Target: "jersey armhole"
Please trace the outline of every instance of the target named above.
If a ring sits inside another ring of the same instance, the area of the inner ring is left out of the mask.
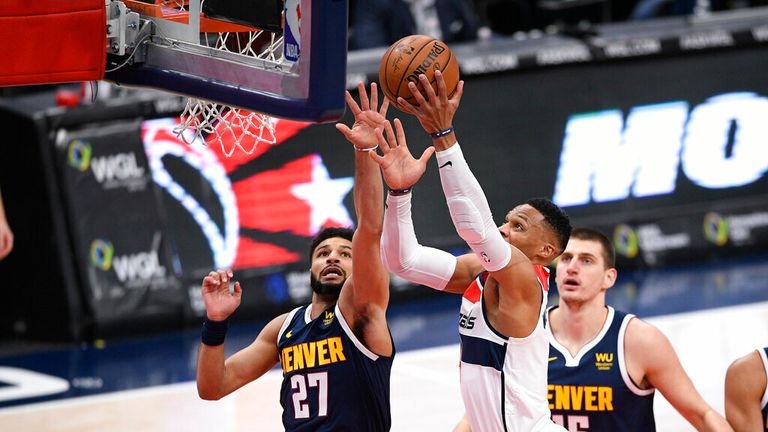
[[[761,400],[761,408],[764,409],[768,406],[768,356],[766,352],[766,349],[762,348],[757,350],[762,360],[764,368],[764,372],[766,373],[766,378],[767,382],[765,391]]]
[[[625,343],[624,345],[626,330],[630,321],[636,317],[632,314],[627,314],[623,320],[619,332],[617,344],[618,359],[621,375],[625,384],[630,391],[636,395],[641,396],[647,396],[653,394],[656,388],[644,389],[639,388],[630,377],[627,369],[625,355]]]
[[[295,314],[304,306],[299,306],[290,311],[283,322],[278,333],[276,344],[280,345],[279,344],[280,338],[281,338],[285,331],[292,321]]]
[[[349,326],[344,317],[337,302],[335,308],[335,312],[338,318],[340,324],[343,330],[353,343],[357,349],[367,357],[373,361],[378,360],[379,356],[368,349],[356,336]],[[393,350],[394,353],[394,347]]]

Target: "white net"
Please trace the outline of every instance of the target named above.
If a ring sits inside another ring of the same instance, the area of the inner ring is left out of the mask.
[[[229,157],[238,149],[249,155],[255,151],[260,143],[269,144],[274,144],[276,141],[274,133],[274,120],[267,115],[195,98],[188,98],[186,106],[181,116],[181,121],[174,131],[182,140],[188,144],[199,141],[207,145],[218,143],[224,155]]]
[[[274,119],[267,115],[196,98],[189,98],[179,123],[174,132],[183,140],[189,144],[195,141],[200,141],[206,145],[218,143],[224,155],[230,157],[236,149],[251,155],[262,144],[274,144],[276,140],[274,133]],[[283,58],[283,37],[264,30],[247,32],[201,33],[201,44],[220,50],[274,62],[281,62]]]

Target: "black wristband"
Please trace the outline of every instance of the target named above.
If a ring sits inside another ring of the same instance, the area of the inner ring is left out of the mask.
[[[410,188],[398,189],[391,189],[389,190],[389,194],[393,196],[399,196],[407,194],[411,192],[412,191],[412,187],[408,187]]]
[[[202,329],[201,338],[202,343],[209,346],[218,346],[223,345],[228,328],[229,323],[228,319],[221,321],[208,320],[207,314],[204,318]]]
[[[439,138],[449,134],[453,132],[454,131],[453,126],[450,126],[449,128],[429,134],[432,138]]]

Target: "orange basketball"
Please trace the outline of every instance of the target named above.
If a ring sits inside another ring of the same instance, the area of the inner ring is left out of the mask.
[[[447,45],[441,41],[432,37],[423,35],[412,35],[403,38],[391,45],[382,58],[379,70],[379,84],[387,98],[396,106],[397,97],[402,97],[413,105],[418,105],[407,85],[409,81],[416,83],[422,94],[426,97],[418,79],[419,74],[425,74],[429,80],[436,95],[438,91],[434,76],[434,70],[441,70],[447,88],[448,96],[452,96],[456,89],[459,81],[459,69],[457,60]]]

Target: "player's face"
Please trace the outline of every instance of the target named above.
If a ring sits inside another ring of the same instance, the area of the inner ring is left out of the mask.
[[[351,274],[352,270],[352,245],[351,241],[338,237],[333,237],[323,241],[314,249],[310,271],[312,279],[312,289],[319,294],[333,294],[338,295],[344,283]]]
[[[530,259],[535,262],[535,257],[541,252],[542,248],[546,241],[550,236],[546,231],[544,217],[539,211],[527,204],[523,204],[514,208],[506,215],[505,222],[498,228],[502,235],[507,241],[525,254]]]
[[[616,277],[616,270],[612,268],[606,268],[601,244],[596,241],[571,238],[568,243],[565,250],[558,260],[556,270],[556,281],[559,295],[566,302],[573,301],[584,302],[594,298],[612,286]]]

